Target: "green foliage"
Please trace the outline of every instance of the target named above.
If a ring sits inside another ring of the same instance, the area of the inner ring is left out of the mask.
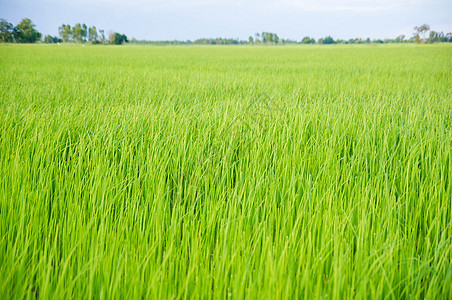
[[[79,43],[81,43],[85,40],[83,38],[84,34],[82,25],[79,23],[77,23],[72,29],[72,34],[75,41]]]
[[[265,32],[263,32],[261,33],[262,43],[267,44],[278,44],[279,42],[279,38],[277,34],[275,33]]]
[[[58,29],[60,37],[61,37],[63,42],[67,42],[71,41],[73,34],[73,32],[71,26],[68,24],[62,24]]]
[[[111,43],[118,45],[128,43],[128,40],[126,35],[124,34],[120,34],[116,32],[114,34],[113,42]]]
[[[84,43],[89,42],[93,44],[104,42],[105,38],[101,29],[102,34],[100,40],[97,32],[97,28],[94,26],[88,28],[86,24],[78,23],[72,27],[68,24],[63,24],[58,28],[59,34],[63,42],[71,42]]]
[[[44,42],[47,43],[61,43],[62,41],[62,39],[58,37],[54,37],[50,35],[46,35],[44,39]]]
[[[102,30],[99,30],[99,39],[98,41],[103,44],[107,43],[106,42],[106,39],[104,30],[100,29]]]
[[[451,44],[438,44],[421,47],[417,45],[278,47],[106,47],[0,46],[0,279],[0,293],[4,299],[227,299],[437,299],[452,299],[452,215],[452,109]]]
[[[13,30],[13,35],[16,42],[21,43],[34,43],[39,40],[41,39],[42,34],[35,29],[35,25],[30,19],[26,18],[25,17]]]
[[[170,40],[153,41],[147,40],[138,40],[134,38],[132,38],[129,42],[130,44],[147,45],[157,45],[161,46],[174,45],[192,45],[195,44],[191,41]]]
[[[89,28],[89,36],[88,41],[91,43],[95,43],[99,42],[98,37],[97,28],[94,26]]]
[[[334,40],[331,36],[327,36],[327,37],[319,39],[318,43],[321,44],[335,44],[336,42]]]
[[[303,38],[301,42],[303,44],[315,44],[316,42],[314,38],[309,38],[311,37],[307,36]]]
[[[417,42],[419,43],[420,42],[424,43],[428,41],[426,39],[425,37],[428,31],[429,33],[430,29],[430,25],[426,24],[424,24],[420,26],[415,26],[414,29],[416,32],[416,33],[418,36]],[[422,34],[423,36],[423,38],[421,42],[419,39],[419,35]]]
[[[158,41],[139,40],[132,38],[131,43],[136,44],[163,45],[189,45],[193,44],[206,45],[231,45],[258,44],[275,45],[280,44],[284,45],[297,44],[297,40],[285,39],[280,39],[277,33],[263,32],[261,33],[256,33],[254,39],[251,35],[247,41],[233,38],[204,38],[198,39],[193,42],[189,40],[185,41],[172,40]],[[429,25],[425,24],[413,28],[417,31],[412,38],[405,40],[405,36],[401,35],[393,39],[376,39],[372,41],[368,37],[366,40],[359,38],[352,38],[348,40],[334,39],[330,36],[318,39],[318,44],[367,44],[374,43],[378,44],[389,43],[421,43],[452,42],[452,33],[447,33],[431,31]],[[84,43],[89,42],[93,44],[107,44],[104,30],[98,30],[95,26],[89,27],[85,24],[79,23],[72,27],[63,23],[58,29],[62,42],[73,42]],[[32,43],[41,39],[41,34],[34,29],[35,25],[28,19],[23,19],[21,23],[16,27],[13,26],[4,19],[0,19],[0,36],[2,42],[15,42]],[[123,44],[128,43],[128,39],[126,35],[110,31],[108,43],[113,44]],[[306,36],[299,42],[303,44],[316,44],[316,39]],[[54,43],[59,41],[57,37],[45,36],[45,43]],[[428,40],[424,35],[430,31]],[[420,34],[423,34],[424,39],[420,39]]]
[[[241,41],[237,38],[238,39],[230,38],[223,38],[219,37],[221,38],[206,38],[198,39],[193,42],[194,44],[203,45],[230,45],[247,44],[247,42],[245,41]]]
[[[452,42],[452,33],[449,33],[445,34],[442,32],[438,32],[431,30],[429,36],[428,41],[429,43],[446,42]]]
[[[87,41],[88,33],[88,29],[86,24],[82,24],[81,29],[82,27],[81,33],[83,42],[86,42]]]
[[[0,19],[0,37],[2,42],[4,43],[9,42],[13,42],[13,38],[14,26],[10,23],[5,20],[4,18]]]

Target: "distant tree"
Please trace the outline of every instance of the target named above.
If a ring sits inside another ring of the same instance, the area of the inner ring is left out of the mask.
[[[303,38],[301,42],[303,44],[315,44],[315,39],[313,38],[308,37],[310,36],[307,36],[303,37]]]
[[[89,28],[89,36],[88,38],[89,42],[93,43],[97,43],[98,41],[98,35],[97,30],[95,26]]]
[[[73,27],[72,32],[74,39],[76,42],[81,43],[83,42],[83,29],[81,24],[79,23],[78,23]]]
[[[10,23],[3,19],[4,18],[0,19],[0,34],[2,42],[4,43],[13,41],[13,34],[14,26]]]
[[[428,41],[429,43],[442,42],[447,42],[448,40],[447,35],[446,35],[442,32],[431,31],[429,37]]]
[[[397,43],[403,43],[405,38],[405,36],[406,35],[402,34],[398,36],[397,36],[395,40],[393,40]]]
[[[260,33],[255,33],[255,43],[258,44],[260,43]]]
[[[279,43],[279,36],[275,33],[266,32],[262,32],[261,35],[262,39],[262,43],[271,44],[275,44]]]
[[[63,42],[68,42],[71,40],[72,36],[72,30],[70,25],[69,24],[67,25],[63,24],[58,28],[59,34]]]
[[[44,39],[44,42],[47,43],[58,43],[62,42],[62,39],[55,36],[56,37],[54,37],[50,35],[46,35]]]
[[[267,45],[268,44],[273,43],[273,34],[268,32],[265,32],[265,37]]]
[[[452,32],[450,32],[446,34],[446,41],[448,42],[452,42]]]
[[[121,44],[128,43],[128,40],[126,35],[124,34],[120,34],[116,32],[114,34],[114,44],[120,45]]]
[[[39,40],[41,39],[42,34],[35,29],[35,26],[31,20],[27,18],[24,18],[13,30],[14,38],[15,38],[17,42],[24,43],[34,43]]]
[[[413,40],[414,38],[415,43],[419,44],[420,42],[420,37],[418,33],[417,33],[413,35]]]
[[[335,44],[335,43],[334,39],[330,36],[328,36],[320,40],[322,41],[321,44]],[[320,45],[320,41],[319,39],[319,43]]]
[[[254,40],[252,36],[249,36],[248,42],[250,43],[248,44],[254,44]]]
[[[429,35],[428,40],[427,38],[428,43],[434,43],[439,41],[439,33],[436,32],[432,30]]]
[[[44,42],[47,43],[53,43],[53,37],[49,35],[46,35],[44,38]]]
[[[174,40],[162,40],[158,41],[142,40],[138,40],[135,38],[133,38],[128,42],[132,44],[152,45],[192,45],[195,43],[189,40],[184,41]]]
[[[109,38],[108,40],[110,44],[115,44],[115,31],[114,33],[111,29],[109,32]]]
[[[266,32],[263,32],[261,33],[262,43],[267,43],[268,39],[267,34]]]
[[[280,42],[281,43],[284,45],[289,44],[295,44],[299,43],[295,40],[287,39],[281,39]]]
[[[242,41],[237,38],[223,38],[220,37],[216,38],[204,38],[198,39],[193,42],[189,41],[166,41],[148,42],[151,44],[189,44],[212,45],[228,45],[249,44],[249,42],[247,41],[242,40]],[[140,42],[141,43],[144,41]]]
[[[423,38],[422,42],[426,42],[426,38],[425,37],[427,32],[430,30],[430,26],[428,24],[424,24],[420,26],[415,26],[414,29],[418,35],[421,35],[422,33]]]
[[[82,24],[81,29],[82,27],[81,33],[82,37],[82,41],[85,42],[86,42],[88,35],[88,29],[86,24]]]
[[[104,30],[99,30],[100,36],[100,40],[102,44],[105,44],[106,42],[105,34]]]

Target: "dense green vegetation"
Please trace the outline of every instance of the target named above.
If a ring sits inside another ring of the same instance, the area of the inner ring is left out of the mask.
[[[446,45],[269,47],[105,47],[0,45],[0,254],[0,294],[6,298],[183,298],[188,297],[231,298],[411,298],[452,299],[452,194],[451,189],[452,123],[452,46]]]
[[[253,36],[249,36],[248,40],[241,40],[238,38],[200,38],[193,41],[189,40],[138,40],[133,37],[130,41],[131,44],[149,45],[283,45],[306,44],[371,44],[430,43],[443,43],[452,42],[452,32],[446,33],[432,30],[428,24],[414,27],[415,31],[412,36],[407,38],[403,33],[395,38],[375,39],[351,38],[347,40],[339,39],[334,39],[330,36],[317,39],[307,36],[298,41],[296,40],[280,38],[276,33],[267,32],[257,33]],[[106,34],[104,30],[99,30],[94,26],[88,26],[83,23],[78,23],[73,26],[69,24],[62,24],[58,29],[59,36],[45,35],[43,41],[46,43],[75,43],[108,44],[118,45],[130,43],[126,35],[111,31]],[[7,43],[33,43],[41,41],[42,34],[35,29],[36,27],[30,19],[26,18],[21,21],[21,23],[15,26],[4,19],[0,17],[0,42]]]

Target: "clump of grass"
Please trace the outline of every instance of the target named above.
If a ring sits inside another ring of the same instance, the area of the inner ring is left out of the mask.
[[[451,193],[452,115],[452,58],[450,45],[427,46],[337,47],[80,47],[0,46],[0,293],[7,298],[244,298],[452,298],[452,197]]]

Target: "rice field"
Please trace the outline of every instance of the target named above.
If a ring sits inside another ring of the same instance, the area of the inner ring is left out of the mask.
[[[434,45],[235,47],[189,47],[0,45],[0,293],[3,299],[177,299],[184,298],[221,299],[452,299],[452,45]]]

